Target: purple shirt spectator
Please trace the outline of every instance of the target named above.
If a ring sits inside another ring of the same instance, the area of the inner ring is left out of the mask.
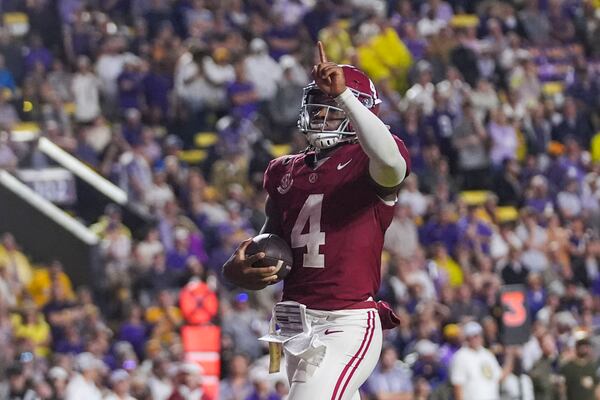
[[[489,254],[489,241],[491,238],[493,232],[490,226],[482,221],[467,216],[459,220],[457,224],[458,232],[459,230],[460,241],[468,246],[471,250],[475,249],[475,241],[470,235],[469,230],[471,226],[474,226],[475,234],[481,243],[481,249],[485,254]]]
[[[566,89],[566,94],[580,101],[584,105],[590,107],[596,107],[600,106],[600,82],[596,76],[596,79],[590,77],[588,72],[584,72],[580,75],[576,75],[576,80]]]
[[[455,223],[440,223],[436,221],[430,221],[421,228],[419,234],[421,243],[425,246],[431,245],[437,242],[442,242],[445,246],[449,254],[452,254],[459,238],[459,231]]]
[[[415,118],[412,116],[406,116],[406,122],[400,126],[400,130],[396,135],[403,140],[411,156],[411,169],[416,173],[421,172],[425,167],[425,161],[423,157],[424,148],[426,144],[425,130],[423,125],[419,121],[412,123]]]
[[[179,251],[174,249],[167,252],[167,260],[166,262],[169,269],[177,271],[181,271],[185,270],[186,266],[187,259],[193,254],[188,250],[183,251]]]
[[[427,46],[427,42],[422,39],[417,38],[413,39],[404,39],[404,42],[414,59],[420,59],[424,58],[426,51]]]
[[[129,321],[122,325],[119,331],[118,338],[121,341],[125,341],[130,343],[139,358],[143,358],[148,328],[142,323],[132,323]]]
[[[85,350],[84,345],[82,341],[74,342],[65,339],[57,343],[55,347],[55,353],[72,354],[77,354],[81,353]]]
[[[123,138],[131,145],[138,143],[141,141],[143,127],[142,124],[131,124],[127,123],[123,125],[122,132]]]
[[[49,71],[51,67],[53,59],[52,53],[47,49],[43,47],[36,48],[31,48],[29,52],[25,58],[25,66],[27,71],[32,71],[37,63],[42,63],[46,71]]]
[[[62,20],[64,24],[69,24],[73,22],[75,13],[83,8],[83,0],[60,0],[58,7],[60,15]]]
[[[75,57],[83,55],[90,57],[92,56],[94,46],[93,45],[93,35],[91,31],[86,27],[82,21],[77,20],[74,24],[70,33],[71,39],[71,46],[73,53]]]
[[[531,198],[526,200],[525,205],[527,207],[533,208],[536,212],[536,213],[541,214],[545,211],[547,207],[553,207],[553,203],[551,198],[550,197],[546,197],[544,198]]]
[[[146,102],[149,107],[154,107],[160,109],[164,116],[167,115],[169,108],[169,92],[173,85],[172,79],[167,74],[156,71],[152,71],[143,80],[144,91]]]
[[[543,289],[537,290],[527,290],[527,303],[531,313],[534,317],[545,305],[547,296],[546,295],[546,290],[542,288]]]
[[[461,347],[460,345],[456,345],[451,343],[446,343],[440,347],[439,352],[439,358],[441,363],[447,368],[449,368],[452,359],[454,355]]]
[[[189,249],[191,255],[196,256],[201,263],[206,263],[208,260],[208,256],[205,249],[204,240],[200,235],[194,234],[190,234],[190,245]]]
[[[254,85],[250,82],[244,82],[236,81],[229,84],[227,88],[227,94],[231,104],[233,105],[231,112],[238,117],[249,118],[253,116],[258,110],[258,101],[249,98],[254,92]],[[246,95],[249,97],[242,100],[235,101],[235,97],[239,95]]]
[[[55,313],[59,313],[65,310],[78,307],[75,303],[65,300],[51,300],[42,309],[46,319],[51,327],[52,339],[55,345],[59,343],[65,339],[65,328],[62,326],[56,325],[52,323],[53,318],[51,317]]]
[[[440,362],[436,360],[424,360],[421,358],[419,358],[412,367],[414,377],[426,379],[433,388],[435,388],[446,380],[448,371],[446,367]]]
[[[303,18],[303,22],[307,29],[314,43],[318,40],[318,35],[320,30],[328,25],[333,17],[333,14],[330,9],[328,2],[323,1],[321,2],[317,2],[316,7],[306,13]]]
[[[275,26],[266,34],[266,38],[270,46],[270,54],[277,62],[281,56],[292,53],[298,45],[298,31],[297,27],[291,26]]]
[[[130,108],[139,109],[140,107],[140,96],[142,92],[142,83],[141,76],[136,72],[125,69],[118,78],[117,82],[119,89],[119,105],[122,111]]]

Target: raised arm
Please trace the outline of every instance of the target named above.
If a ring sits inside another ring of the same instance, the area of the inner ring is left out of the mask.
[[[369,172],[373,180],[382,187],[391,188],[397,187],[405,178],[407,171],[407,161],[400,151],[396,142],[386,126],[378,117],[365,107],[346,85],[343,71],[340,66],[327,60],[322,44],[318,43],[320,63],[313,68],[313,76],[316,83],[322,91],[334,98],[339,107],[346,112],[355,131],[359,142],[369,158]]]

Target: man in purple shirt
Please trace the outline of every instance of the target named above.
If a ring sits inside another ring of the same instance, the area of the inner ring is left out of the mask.
[[[52,64],[53,58],[52,54],[48,49],[44,47],[41,38],[37,35],[33,35],[31,39],[31,46],[28,53],[25,58],[25,66],[27,71],[32,71],[34,67],[38,62],[43,64],[46,71],[48,71]]]
[[[132,59],[127,59],[124,64],[123,70],[117,79],[119,104],[121,111],[124,111],[128,109],[140,109],[140,97],[142,93],[142,78],[137,69],[136,61]]]
[[[253,84],[247,80],[243,62],[238,62],[235,66],[236,80],[228,85],[227,90],[227,95],[232,108],[232,114],[244,118],[251,118],[258,110],[259,104],[257,95]]]
[[[452,219],[453,210],[451,206],[445,206],[437,213],[436,217],[421,227],[419,234],[422,245],[427,246],[437,242],[442,242],[445,246],[448,252],[452,255],[459,238],[459,231],[456,223]]]
[[[168,115],[169,107],[169,93],[173,86],[172,78],[166,71],[166,66],[158,63],[155,63],[147,76],[143,79],[144,92],[147,106],[151,109],[153,113],[160,113],[160,119],[164,119]]]

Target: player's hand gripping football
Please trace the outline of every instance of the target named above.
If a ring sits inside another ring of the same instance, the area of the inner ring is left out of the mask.
[[[329,62],[325,54],[322,42],[319,41],[317,45],[318,49],[320,62],[312,68],[312,75],[318,87],[325,93],[332,97],[336,97],[346,90],[346,84],[342,68],[335,63]]]
[[[265,253],[260,252],[250,256],[246,256],[246,249],[252,241],[252,237],[241,243],[236,250],[223,266],[223,274],[228,280],[240,287],[250,290],[259,290],[264,288],[270,284],[276,282],[278,278],[275,274],[276,270],[276,266],[268,267],[253,267],[252,265],[257,261],[265,257]]]

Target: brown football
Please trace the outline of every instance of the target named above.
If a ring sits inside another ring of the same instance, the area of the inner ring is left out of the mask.
[[[291,248],[282,238],[276,235],[265,233],[254,237],[246,249],[246,255],[249,256],[261,252],[265,252],[265,257],[253,264],[253,267],[263,267],[274,266],[278,268],[275,273],[278,277],[278,281],[283,279],[290,273],[293,263],[293,257]]]

